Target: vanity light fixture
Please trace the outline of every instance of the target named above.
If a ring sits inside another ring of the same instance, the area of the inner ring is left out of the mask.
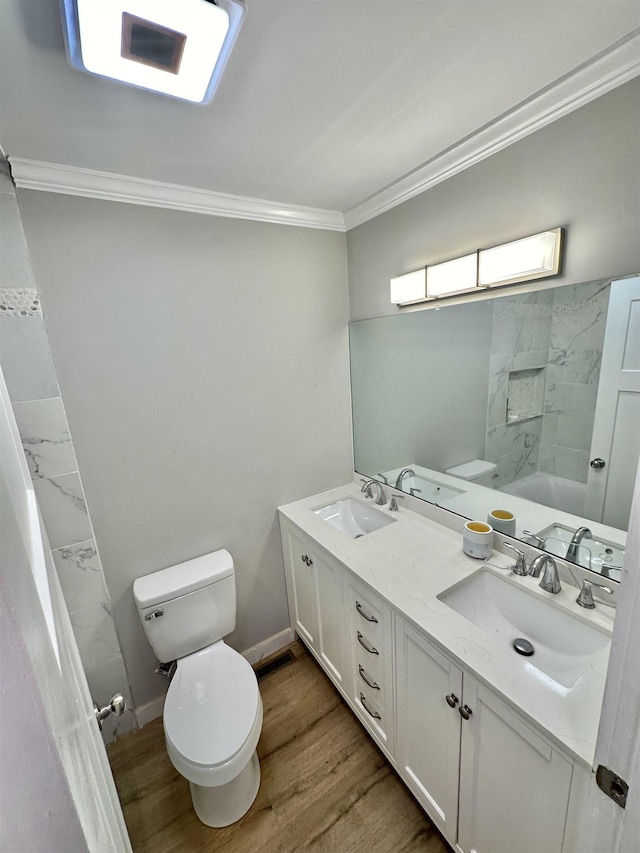
[[[560,263],[562,236],[562,228],[557,228],[479,252],[479,287],[493,287],[533,280],[558,274]]]
[[[478,274],[478,252],[473,253],[453,260],[426,267],[426,278],[427,284],[426,293],[427,299],[443,297],[472,291],[477,288]]]
[[[488,249],[482,250],[445,262],[427,266],[422,269],[390,279],[390,301],[399,306],[403,306],[478,292],[486,289],[505,286],[557,275],[560,268],[562,249],[562,227],[549,230]]]
[[[399,305],[407,305],[421,302],[426,300],[426,267],[418,270],[390,279],[390,298],[391,302]]]
[[[60,0],[67,57],[74,68],[195,103],[209,103],[217,88],[246,13],[245,0]]]

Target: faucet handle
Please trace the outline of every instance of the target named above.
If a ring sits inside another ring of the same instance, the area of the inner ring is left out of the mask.
[[[525,529],[522,531],[522,535],[535,540],[536,547],[542,548],[544,545],[544,539],[531,531]]]
[[[390,499],[389,508],[390,512],[394,512],[398,511],[399,507],[397,503],[397,499],[405,500],[405,495],[399,495],[393,494]]]
[[[587,579],[583,579],[583,586],[576,600],[579,605],[588,609],[592,609],[596,607],[592,593],[592,587],[596,587],[611,595],[614,593],[613,589],[605,585],[594,582]]]
[[[503,541],[502,545],[514,551],[515,551],[517,555],[516,562],[512,568],[513,573],[520,576],[524,576],[528,575],[525,558],[525,552],[508,543]]]

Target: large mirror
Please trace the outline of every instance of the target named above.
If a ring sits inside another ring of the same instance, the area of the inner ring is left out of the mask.
[[[490,520],[495,529],[550,551],[614,580],[620,579],[634,480],[640,452],[640,276],[558,287],[412,312],[350,324],[355,470],[468,518]]]

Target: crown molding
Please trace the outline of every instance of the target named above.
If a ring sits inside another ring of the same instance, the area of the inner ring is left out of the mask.
[[[344,219],[341,212],[280,203],[199,189],[87,169],[14,157],[9,157],[12,175],[17,188],[49,192],[216,216],[344,232]]]
[[[191,212],[201,214],[344,232],[366,222],[457,174],[636,77],[640,74],[640,30],[637,29],[610,47],[458,143],[354,207],[342,212],[280,203],[92,170],[14,157],[9,157],[14,183],[20,188]]]
[[[345,227],[347,231],[376,217],[470,167],[634,78],[640,74],[640,30],[635,30],[626,37],[492,122],[369,198],[344,212]]]

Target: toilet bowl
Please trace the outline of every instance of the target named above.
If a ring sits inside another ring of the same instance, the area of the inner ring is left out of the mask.
[[[249,810],[257,795],[260,782],[260,768],[256,749],[262,726],[263,708],[255,673],[248,662],[221,639],[235,628],[235,576],[232,558],[226,551],[220,551],[137,579],[134,583],[134,596],[140,617],[151,646],[161,661],[177,659],[177,667],[166,696],[163,717],[167,753],[173,765],[189,782],[194,810],[201,821],[209,826],[220,827],[236,822]]]

